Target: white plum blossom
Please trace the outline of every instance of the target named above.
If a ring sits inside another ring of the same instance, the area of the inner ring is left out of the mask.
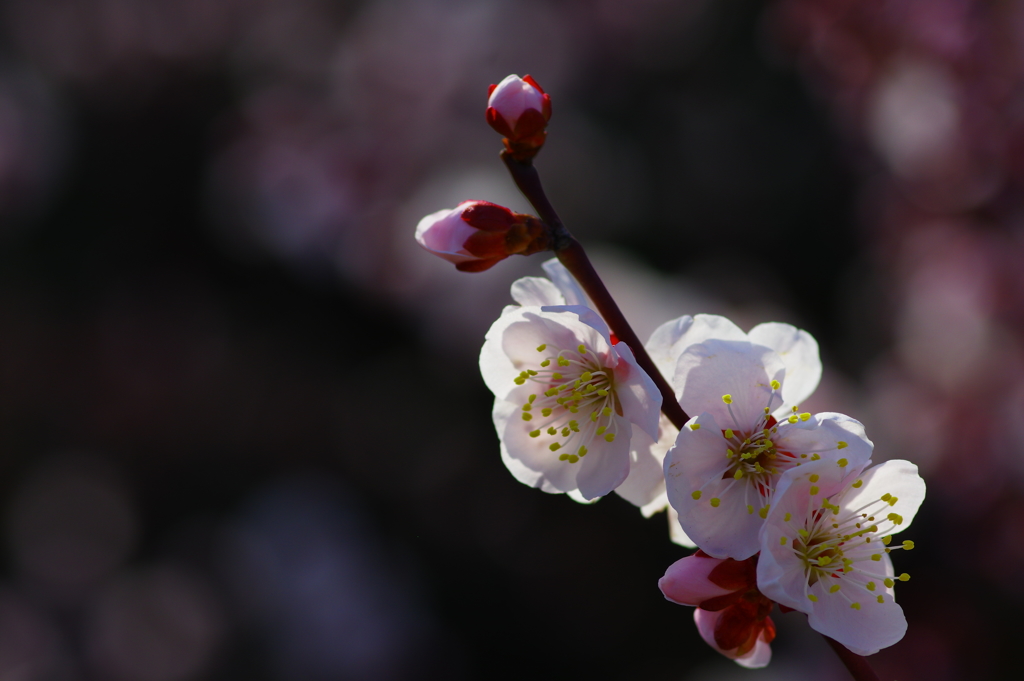
[[[760,324],[747,335],[725,318],[707,315],[671,321],[657,330],[648,346],[661,363],[676,358],[672,383],[683,410],[695,415],[683,428],[664,462],[668,499],[679,516],[680,525],[690,539],[711,556],[746,559],[759,551],[758,533],[771,506],[776,483],[785,470],[821,459],[846,462],[854,468],[867,464],[873,446],[860,423],[839,413],[800,413],[797,403],[811,395],[822,373],[815,340],[807,333],[785,323]]]
[[[519,481],[551,493],[570,493],[573,497],[591,500],[611,492],[625,480],[630,470],[630,444],[635,426],[653,438],[657,438],[661,400],[659,391],[624,344],[614,344],[608,328],[598,314],[583,304],[586,298],[566,271],[549,263],[544,266],[559,285],[542,278],[526,277],[512,284],[512,297],[521,305],[507,307],[488,332],[480,357],[482,378],[496,396],[493,414],[504,463]]]
[[[910,579],[906,573],[896,576],[888,553],[895,549],[913,549],[912,540],[893,546],[891,536],[908,528],[925,496],[925,485],[913,463],[895,459],[865,470],[823,460],[787,471],[779,482],[774,501],[761,533],[762,547],[757,569],[758,586],[764,595],[783,605],[807,614],[810,627],[842,644],[858,655],[869,655],[902,639],[907,626],[903,611],[894,599],[894,583]]]

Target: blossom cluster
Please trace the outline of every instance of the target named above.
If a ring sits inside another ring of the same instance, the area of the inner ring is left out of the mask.
[[[643,348],[620,342],[584,290],[558,258],[543,264],[549,278],[525,277],[512,284],[513,299],[487,333],[480,357],[481,374],[495,397],[492,415],[505,465],[521,483],[590,503],[614,491],[648,515],[668,509],[672,541],[699,550],[669,567],[659,585],[667,600],[695,607],[694,618],[703,640],[747,668],[767,665],[776,628],[769,615],[774,607],[806,613],[809,625],[859,655],[869,655],[902,639],[907,625],[893,589],[910,575],[896,574],[889,553],[914,547],[912,540],[893,545],[892,536],[909,527],[926,493],[915,465],[898,459],[872,466],[873,445],[860,422],[841,413],[801,411],[800,406],[815,390],[823,373],[817,343],[809,333],[786,323],[762,323],[746,333],[725,317],[701,314],[674,319],[657,328]],[[484,270],[508,255],[546,250],[554,238],[543,222],[482,202],[468,202],[422,219],[416,239],[425,248],[469,271]],[[491,90],[486,120],[505,137],[506,152],[517,162],[528,161],[542,145],[551,102],[534,81],[511,76]],[[660,373],[661,387],[643,368]]]

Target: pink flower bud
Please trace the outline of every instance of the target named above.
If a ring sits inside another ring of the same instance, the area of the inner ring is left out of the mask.
[[[503,137],[507,149],[517,160],[525,160],[533,157],[543,145],[546,134],[545,129],[551,115],[551,105],[550,96],[545,93],[532,77],[528,75],[521,79],[513,73],[496,85],[491,85],[486,113],[487,122]]]
[[[416,240],[425,249],[454,264],[461,271],[477,272],[485,270],[512,254],[528,255],[548,248],[550,241],[549,231],[546,225],[532,216],[514,213],[507,208],[483,201],[465,201],[455,208],[442,210],[424,217],[416,227]]]
[[[748,668],[760,668],[766,666],[772,657],[770,643],[775,639],[775,625],[767,615],[758,616],[753,607],[745,607],[744,602],[720,611],[711,612],[698,608],[694,612],[694,619],[701,636],[706,643],[725,656]]]
[[[732,593],[736,590],[723,587],[709,580],[709,574],[726,560],[711,557],[701,552],[679,560],[670,566],[658,584],[666,599],[682,605],[696,606],[705,601]]]

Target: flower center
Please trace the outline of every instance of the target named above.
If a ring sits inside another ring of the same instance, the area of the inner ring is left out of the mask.
[[[574,348],[558,348],[546,343],[536,348],[541,358],[537,369],[525,369],[514,380],[517,385],[525,385],[528,381],[539,385],[539,392],[531,393],[522,407],[522,420],[529,421],[537,420],[536,429],[529,433],[530,437],[551,440],[547,447],[553,452],[562,451],[557,458],[571,464],[576,463],[589,452],[588,446],[599,437],[610,443],[616,439],[618,426],[613,414],[622,415],[622,409],[615,395],[613,370],[603,365],[598,356],[583,343]]]
[[[880,570],[883,553],[888,554],[894,549],[914,549],[913,541],[904,541],[901,546],[891,547],[891,533],[904,521],[900,514],[885,511],[897,502],[897,497],[887,494],[856,509],[841,509],[838,504],[848,491],[861,486],[864,482],[858,479],[851,486],[829,498],[822,499],[820,507],[812,511],[800,522],[792,522],[791,514],[787,513],[783,520],[796,530],[792,538],[782,537],[781,542],[790,544],[791,549],[803,564],[807,587],[813,586],[820,581],[827,582],[827,594],[839,594],[849,602],[854,609],[860,609],[860,604],[842,593],[842,585],[848,583],[875,593],[879,582],[892,589],[896,580],[907,581],[910,577],[905,573],[894,579]],[[809,492],[812,502],[819,492],[817,475],[811,475]],[[884,594],[876,594],[875,601],[885,603]],[[819,599],[811,593],[806,595],[813,603]]]

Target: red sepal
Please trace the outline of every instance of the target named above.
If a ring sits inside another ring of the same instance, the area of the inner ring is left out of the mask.
[[[745,591],[756,586],[756,570],[755,563],[750,559],[739,561],[730,558],[723,561],[709,572],[707,580],[724,589]]]
[[[455,265],[456,269],[463,272],[481,272],[489,269],[494,265],[504,259],[503,257],[499,258],[480,260],[475,260],[462,262]]]
[[[617,345],[620,341],[620,340],[614,333],[610,333],[610,338],[612,346],[613,345]]]
[[[492,95],[497,86],[497,84],[491,84],[488,89],[488,98]]]
[[[794,609],[779,603],[778,606],[781,612],[784,614],[795,611],[794,610]]]
[[[509,254],[506,245],[506,232],[488,232],[480,230],[470,235],[463,244],[463,248],[470,254],[476,257],[485,259],[498,258],[504,258]]]
[[[542,112],[535,109],[526,109],[519,117],[515,124],[514,134],[506,136],[515,141],[523,141],[540,133],[547,127],[547,121]]]
[[[542,87],[541,87],[531,75],[527,74],[521,79],[526,82],[538,90],[542,95],[546,94]]]
[[[504,137],[510,137],[514,134],[504,117],[493,107],[488,107],[485,114],[487,123],[497,132]]]
[[[738,655],[745,653],[756,643],[756,638],[760,631],[760,626],[753,608],[747,607],[745,603],[741,603],[724,611],[719,618],[715,626],[714,639],[720,649],[731,651],[739,648]]]
[[[477,201],[462,211],[461,218],[467,223],[475,228],[487,232],[502,232],[510,228],[515,222],[515,218],[509,209],[499,205],[483,201]]]
[[[701,602],[698,606],[700,609],[711,612],[723,610],[735,604],[744,599],[745,595],[745,591],[734,591],[734,592],[711,598]]]

